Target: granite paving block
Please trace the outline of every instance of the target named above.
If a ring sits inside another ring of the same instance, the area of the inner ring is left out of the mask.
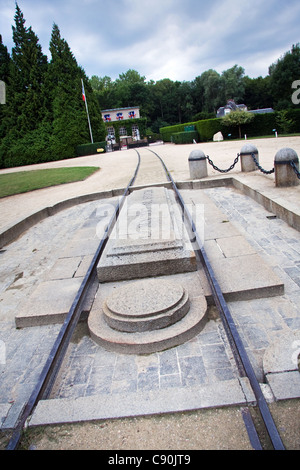
[[[179,412],[214,407],[242,404],[256,401],[250,390],[246,399],[245,387],[238,379],[234,379],[216,384],[191,386],[190,388],[172,388],[160,390],[142,391],[135,393],[104,395],[97,395],[86,397],[81,397],[75,400],[67,399],[54,399],[39,402],[29,422],[28,426],[35,426],[49,424],[56,424],[126,417],[158,414],[168,412]]]
[[[89,382],[85,392],[86,396],[89,396],[97,394],[111,394],[111,387],[113,376],[113,369],[105,367],[94,367],[91,373]]]
[[[182,384],[181,378],[181,374],[177,373],[179,374],[174,374],[164,375],[160,376],[160,389],[169,388],[176,388],[181,386]]]
[[[80,255],[79,257],[67,258],[59,258],[53,267],[46,276],[50,280],[69,279],[73,278],[78,268],[82,261],[82,257]]]
[[[230,362],[228,358],[225,349],[226,348],[222,345],[206,345],[201,348],[204,363],[207,367],[216,369],[219,368],[230,368]]]
[[[223,254],[226,258],[239,257],[246,255],[256,254],[256,252],[252,246],[247,242],[243,236],[234,236],[232,237],[216,238],[216,242],[220,248]]]
[[[270,386],[273,394],[276,400],[285,400],[289,399],[300,398],[300,374],[299,370],[295,371],[291,371],[276,373],[270,373],[266,375],[267,382]]]
[[[33,293],[28,300],[15,317],[15,323],[18,328],[22,328],[30,326],[37,326],[63,322],[72,305],[76,294],[82,282],[82,278],[74,278],[72,279],[65,279],[41,282],[41,283]]]
[[[177,358],[176,350],[174,349],[170,349],[172,350],[165,351],[159,354],[159,371],[161,375],[179,374],[179,366]]]
[[[79,233],[74,239],[70,241],[68,245],[65,248],[60,254],[60,258],[69,258],[88,255],[93,255],[99,245],[100,241],[96,236],[92,238],[87,238],[82,234]]]
[[[274,373],[278,373],[284,371],[299,371],[298,360],[300,353],[300,330],[294,331],[289,329],[283,331],[277,335],[276,339],[269,345],[265,352],[263,360],[263,369],[265,374]]]
[[[211,265],[225,297],[229,300],[243,300],[280,295],[284,293],[284,284],[268,265],[262,259],[258,254],[249,254],[241,257],[225,258],[211,258]]]
[[[181,371],[182,381],[183,385],[188,386],[193,386],[199,384],[204,384],[207,377],[205,367],[203,362],[203,358],[200,356],[190,356],[186,357],[179,358],[179,362]]]

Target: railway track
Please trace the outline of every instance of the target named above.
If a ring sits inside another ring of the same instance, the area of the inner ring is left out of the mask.
[[[136,150],[138,159],[134,174],[130,180],[109,222],[88,270],[83,280],[71,307],[59,333],[37,383],[29,399],[24,406],[18,419],[6,450],[16,450],[20,442],[25,425],[40,400],[48,398],[51,392],[73,334],[80,318],[84,301],[97,276],[96,268],[130,189],[136,181],[141,162],[140,153]],[[280,436],[245,349],[210,263],[197,232],[195,224],[171,175],[162,158],[155,151],[148,149],[144,149],[153,154],[160,162],[168,180],[171,184],[177,200],[182,210],[197,259],[203,266],[210,286],[215,304],[217,308],[233,352],[239,373],[241,377],[248,377],[251,386],[256,399],[260,417],[274,450],[285,450]],[[263,449],[249,408],[245,407],[240,410],[253,448],[259,450]]]

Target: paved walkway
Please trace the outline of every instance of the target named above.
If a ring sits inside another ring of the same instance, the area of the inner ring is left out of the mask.
[[[126,356],[108,352],[95,345],[87,333],[85,324],[81,324],[68,352],[58,385],[53,393],[54,400],[43,404],[36,422],[42,422],[44,416],[55,422],[54,409],[60,413],[64,410],[68,416],[84,411],[81,419],[103,418],[108,409],[111,416],[125,416],[133,403],[141,406],[131,410],[131,414],[151,414],[158,411],[178,411],[205,406],[215,406],[251,402],[253,398],[246,382],[240,380],[221,322],[212,308],[209,321],[204,329],[194,340],[165,352],[144,356]],[[53,325],[16,330],[14,320],[20,306],[54,265],[59,253],[68,243],[84,223],[88,222],[101,202],[95,201],[70,208],[34,226],[16,241],[4,247],[1,253],[0,280],[0,338],[2,349],[0,364],[1,381],[0,388],[0,421],[5,429],[13,425],[39,374],[60,327]],[[272,267],[285,285],[285,295],[278,297],[230,303],[230,309],[237,323],[258,378],[263,381],[263,359],[265,351],[283,332],[300,330],[300,237],[297,231],[278,218],[267,218],[271,215],[264,207],[234,188],[223,187],[203,190]],[[37,210],[78,195],[126,186],[136,163],[136,152],[131,150],[64,162],[57,162],[50,165],[81,164],[100,164],[102,170],[85,182],[41,190],[1,200],[1,230]],[[193,146],[177,147],[169,145],[157,147],[176,180],[189,180],[187,160]],[[201,146],[215,161],[212,150],[218,148],[218,165],[231,163],[232,152],[240,150],[241,143],[217,143]],[[290,146],[300,152],[298,141],[279,143],[281,139],[269,141],[269,160],[260,159],[262,165],[267,168],[272,165],[275,147]],[[248,183],[265,181],[270,191],[274,190],[273,179],[255,173],[249,176],[242,175],[236,168],[235,175]],[[279,192],[275,189],[274,194],[296,206],[299,194],[298,188]],[[150,160],[142,160],[149,170],[139,179],[138,184],[148,184],[152,166]],[[166,179],[156,165],[152,172],[160,183]],[[111,171],[111,162],[115,164],[115,172]],[[96,397],[97,407],[90,397]]]

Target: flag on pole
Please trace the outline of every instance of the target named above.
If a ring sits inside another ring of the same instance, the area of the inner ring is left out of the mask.
[[[84,102],[86,101],[85,92],[83,82],[82,80],[82,98]]]
[[[89,115],[87,102],[85,94],[84,86],[83,81],[83,79],[81,79],[82,85],[82,96],[83,100],[85,103],[86,110],[88,122],[90,133],[91,139],[91,143],[93,143],[93,138],[91,126]]]

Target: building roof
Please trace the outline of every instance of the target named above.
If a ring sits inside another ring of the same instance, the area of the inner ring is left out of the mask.
[[[137,106],[131,106],[133,107],[129,107],[117,108],[109,109],[101,110],[102,114],[104,112],[108,112],[119,111],[133,109],[138,109],[141,107]]]
[[[258,114],[273,113],[274,111],[274,109],[272,108],[261,108],[263,109],[249,110],[250,113]]]

